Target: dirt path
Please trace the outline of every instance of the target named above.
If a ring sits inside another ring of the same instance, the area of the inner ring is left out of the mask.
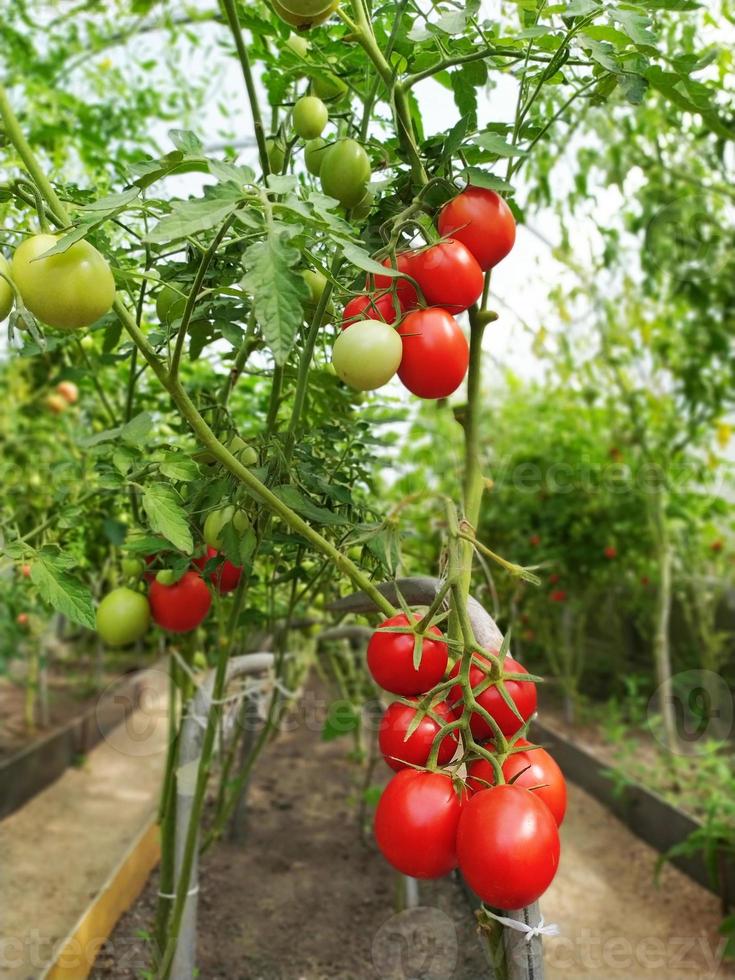
[[[201,890],[198,965],[205,980],[442,980],[478,980],[488,975],[470,914],[458,886],[450,879],[421,886],[421,910],[395,914],[396,880],[370,842],[361,844],[355,827],[355,769],[345,760],[347,742],[322,743],[314,725],[283,735],[265,751],[251,796],[248,840],[243,846],[223,842],[204,857]],[[547,920],[560,924],[562,936],[546,940],[546,980],[702,980],[735,975],[718,964],[718,900],[672,868],[664,869],[658,890],[651,879],[657,854],[582,791],[571,786],[569,812],[563,828],[562,865],[555,883],[541,902]],[[147,950],[139,937],[149,931],[157,885],[153,881],[142,901],[122,921],[92,975],[98,980],[137,977],[147,963]]]

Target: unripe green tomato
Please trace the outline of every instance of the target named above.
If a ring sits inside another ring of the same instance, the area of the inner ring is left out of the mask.
[[[175,288],[165,284],[158,294],[156,301],[156,313],[160,323],[167,323],[182,316],[186,302],[186,299]]]
[[[302,276],[309,290],[309,298],[308,302],[314,309],[318,305],[327,284],[327,278],[320,272],[315,270],[307,269],[302,272]]]
[[[243,535],[250,529],[251,525],[247,516],[242,510],[236,510],[233,504],[210,512],[205,521],[203,529],[204,542],[210,547],[220,551],[223,547],[222,532],[225,526],[231,524],[236,533]]]
[[[365,195],[371,174],[369,159],[363,147],[353,139],[343,139],[335,143],[325,152],[320,171],[320,179],[323,192],[339,201],[345,208],[351,208],[360,203]]]
[[[400,364],[403,350],[401,337],[393,327],[380,321],[372,320],[363,320],[355,323],[340,333],[335,342],[332,354],[332,362],[339,378],[351,387],[359,391],[374,390],[383,386],[395,375]]]
[[[285,159],[285,147],[281,142],[270,137],[266,142],[267,153],[270,168],[272,173],[277,174],[282,172]]]
[[[167,569],[162,569],[156,573],[155,580],[160,584],[166,586],[173,586],[177,580],[177,578],[173,570]]]
[[[145,564],[142,559],[127,557],[122,559],[121,566],[122,573],[125,578],[140,578],[140,577],[145,569]]]
[[[5,320],[11,311],[14,301],[14,293],[7,279],[1,277],[11,275],[10,265],[4,257],[0,255],[0,285],[0,321]]]
[[[356,220],[362,220],[368,216],[374,204],[374,194],[368,189],[362,199],[351,211],[351,217]]]
[[[324,101],[335,101],[340,99],[346,95],[349,90],[347,85],[342,79],[335,75],[330,74],[327,78],[316,76],[312,79],[311,88],[313,94]]]
[[[306,58],[310,47],[309,41],[304,37],[296,33],[292,32],[286,40],[286,46],[292,50],[298,57]]]
[[[86,334],[80,341],[82,349],[88,353],[92,352],[96,350],[96,343],[93,334]]]
[[[115,298],[115,285],[111,270],[106,260],[90,243],[83,239],[74,243],[64,252],[45,258],[39,258],[56,244],[58,236],[44,233],[36,235],[24,241],[15,251],[12,262],[12,276],[27,308],[44,323],[62,329],[74,329],[90,325],[109,311]]]
[[[192,665],[195,670],[206,670],[208,666],[207,658],[203,652],[198,651],[193,655]]]
[[[125,587],[115,589],[102,599],[96,611],[96,629],[101,638],[108,646],[124,646],[139,640],[146,632],[150,623],[150,608],[146,596]]]
[[[235,435],[229,442],[227,446],[228,450],[241,462],[243,466],[254,466],[258,461],[258,453],[242,439],[239,435]]]
[[[326,151],[329,145],[323,138],[318,138],[308,142],[305,147],[304,155],[305,163],[308,172],[317,177],[319,176],[322,162]]]
[[[280,18],[291,26],[301,30],[307,30],[312,26],[323,22],[331,16],[338,4],[338,0],[333,0],[325,5],[323,0],[286,0],[286,4],[278,0],[270,0],[273,8]]]
[[[310,140],[320,136],[328,121],[328,109],[322,100],[314,96],[304,96],[297,101],[293,110],[293,124],[296,134],[303,139]]]

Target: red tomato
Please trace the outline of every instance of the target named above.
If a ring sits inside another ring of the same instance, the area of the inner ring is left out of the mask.
[[[150,585],[149,596],[152,618],[162,628],[171,632],[184,633],[195,629],[205,619],[211,604],[211,595],[202,577],[196,572],[190,570],[186,572],[180,580],[168,587],[155,580]]]
[[[443,237],[450,236],[465,245],[474,257],[482,270],[488,270],[501,261],[511,250],[515,242],[516,230],[514,217],[507,203],[494,191],[469,185],[463,192],[446,204],[439,215],[438,230]]]
[[[443,309],[433,308],[411,312],[403,320],[397,329],[403,340],[403,352],[398,375],[405,387],[419,397],[430,399],[446,397],[454,392],[462,382],[466,374],[469,361],[469,346],[457,321]]]
[[[373,277],[375,290],[379,292],[391,289],[395,283],[397,298],[402,309],[407,310],[416,307],[418,300],[418,295],[413,284],[406,278],[377,275]],[[412,265],[413,253],[409,252],[403,252],[396,255],[395,268],[400,272],[413,277]],[[394,267],[389,256],[382,260],[381,264],[388,268]],[[366,289],[370,289],[370,276],[366,283]]]
[[[411,255],[409,272],[420,286],[428,305],[441,307],[454,314],[462,312],[478,300],[482,293],[484,284],[484,277],[480,266],[465,246],[457,240],[448,239]]]
[[[566,784],[562,773],[557,763],[547,751],[540,747],[535,747],[526,752],[515,752],[507,758],[502,767],[503,774],[506,782],[532,790],[549,808],[558,826],[562,823],[566,809],[567,797]],[[467,787],[472,793],[485,789],[494,784],[495,780],[494,769],[486,759],[477,759],[469,765]],[[533,744],[524,739],[517,739],[515,746],[529,746]]]
[[[236,566],[226,558],[209,577],[214,583],[221,594],[225,594],[235,590],[239,583],[242,572],[242,566]],[[193,563],[202,571],[210,559],[214,558],[219,554],[216,549],[208,547],[206,554],[194,559]]]
[[[457,834],[457,853],[460,870],[469,887],[488,905],[503,910],[518,910],[536,901],[550,885],[558,868],[560,849],[558,830],[551,812],[538,796],[519,786],[506,784],[476,793],[462,808]]]
[[[380,798],[375,816],[374,832],[379,849],[390,864],[404,874],[417,878],[437,878],[449,873],[457,864],[455,844],[458,824],[463,806],[449,776],[440,773],[404,769],[391,779]]]
[[[404,739],[408,729],[416,714],[416,709],[398,702],[393,702],[387,709],[382,717],[379,729],[379,746],[386,762],[393,770],[400,771],[410,764],[416,766],[425,766],[428,761],[434,739],[441,727],[429,715],[425,715],[409,738]],[[442,739],[439,749],[437,761],[440,766],[446,765],[452,758],[458,743],[455,733],[450,733]],[[450,707],[446,701],[439,701],[432,708],[434,715],[450,723],[455,718]]]
[[[604,555],[607,559],[611,560],[616,558],[618,553],[616,547],[611,545],[604,548]]]
[[[478,690],[487,680],[488,674],[479,666],[480,662],[489,665],[490,661],[476,652],[470,670],[470,681],[477,701],[493,718],[507,737],[515,734],[521,727],[523,722],[513,713],[502,697],[494,683],[477,694]],[[531,681],[505,680],[505,687],[525,722],[535,712],[537,704],[536,685]],[[479,713],[473,712],[470,722],[470,727],[475,739],[491,738],[493,732],[486,720]],[[462,689],[459,684],[450,689],[447,699],[456,713],[462,702]],[[507,656],[504,662],[504,671],[516,673],[527,673],[526,669],[518,662]],[[451,670],[449,676],[456,677],[461,669],[459,660]]]
[[[365,319],[378,320],[390,324],[394,324],[400,315],[400,309],[397,313],[395,306],[396,300],[389,292],[382,295],[362,295],[355,297],[347,303],[344,309],[342,319],[342,330],[359,320]]]
[[[415,670],[413,663],[415,634],[411,631],[403,633],[375,632],[370,639],[367,650],[367,664],[373,678],[380,687],[395,694],[406,696],[422,694],[430,690],[443,678],[448,660],[448,649],[437,627],[431,627],[424,636],[419,666]],[[405,614],[399,614],[384,621],[380,627],[409,627],[409,621]],[[419,621],[422,617],[415,612],[414,620]]]

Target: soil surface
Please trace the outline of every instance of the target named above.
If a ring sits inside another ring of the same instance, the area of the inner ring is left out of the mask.
[[[399,881],[369,842],[361,841],[356,818],[356,768],[346,760],[347,741],[323,743],[314,727],[300,727],[272,742],[259,762],[251,792],[247,836],[244,844],[221,843],[204,855],[200,888],[198,967],[205,980],[475,980],[490,976],[468,906],[458,883],[451,879],[420,884],[420,908],[396,913]],[[560,924],[561,935],[545,941],[546,980],[696,980],[735,975],[721,960],[718,900],[675,869],[665,867],[657,888],[652,876],[658,855],[584,792],[571,785],[569,811],[562,829],[562,862],[556,880],[541,902],[546,920]],[[152,880],[139,903],[122,919],[100,956],[91,977],[99,980],[140,977],[150,962],[146,936],[150,934],[157,884]]]

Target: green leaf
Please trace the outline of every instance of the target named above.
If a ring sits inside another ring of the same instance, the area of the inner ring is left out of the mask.
[[[143,492],[142,503],[152,529],[162,535],[177,549],[189,554],[193,551],[193,541],[186,513],[183,509],[175,492],[172,488],[164,484],[153,484]]]
[[[269,227],[266,240],[256,242],[246,250],[244,259],[247,270],[241,281],[242,286],[252,295],[254,311],[265,340],[278,366],[286,362],[303,319],[303,304],[308,296],[308,289],[301,275],[296,271],[301,261],[300,252],[286,242],[283,234],[278,232],[276,227]]]
[[[493,190],[506,194],[511,194],[515,192],[513,186],[501,178],[478,168],[470,167],[463,171],[468,183],[475,186]]]
[[[655,46],[657,42],[656,36],[648,29],[651,24],[650,18],[634,11],[617,8],[610,12],[611,19],[621,25],[622,29],[635,44],[646,46]]]
[[[171,213],[162,217],[149,234],[147,240],[152,243],[162,244],[193,236],[221,225],[237,208],[242,202],[242,191],[230,184],[220,184],[213,188],[207,187],[203,198],[173,202]]]
[[[141,412],[120,429],[120,436],[123,441],[132,446],[136,447],[140,447],[144,445],[151,430],[153,422],[152,415],[148,412]]]
[[[358,268],[364,271],[374,275],[396,276],[400,275],[399,271],[390,267],[386,267],[374,259],[362,247],[350,243],[346,243],[343,248],[344,255],[347,260]]]
[[[41,552],[33,562],[31,569],[31,580],[36,586],[43,601],[75,623],[90,629],[95,629],[95,616],[91,591],[74,577],[64,570],[65,562]]]
[[[159,468],[163,475],[174,481],[189,482],[197,479],[200,474],[198,465],[189,457],[181,453],[169,453],[165,457]]]
[[[505,141],[502,137],[496,133],[487,131],[479,134],[473,138],[472,142],[484,149],[489,151],[498,156],[507,158],[526,155],[526,151]]]
[[[353,732],[358,729],[360,718],[354,707],[349,701],[341,699],[332,702],[329,706],[321,735],[322,741],[331,741]]]
[[[343,525],[349,523],[348,519],[344,516],[333,512],[317,505],[302,495],[293,485],[282,485],[272,490],[278,498],[298,514],[310,521],[316,523],[334,525]]]

